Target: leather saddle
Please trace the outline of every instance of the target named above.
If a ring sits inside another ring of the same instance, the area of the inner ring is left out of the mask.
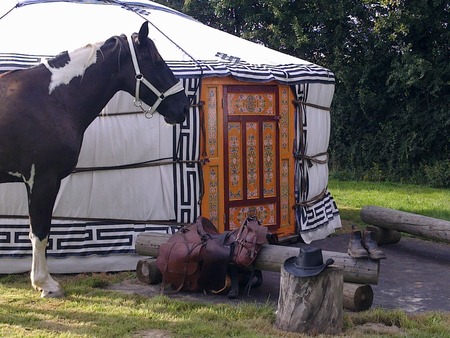
[[[196,222],[182,228],[176,233],[169,238],[168,242],[161,245],[159,249],[159,253],[156,263],[158,268],[162,274],[164,283],[173,285],[171,286],[177,290],[194,291],[205,289],[213,290],[223,288],[225,283],[227,267],[231,253],[231,245],[221,245],[217,239],[220,235],[214,225],[207,218],[199,217]]]
[[[241,228],[220,234],[210,219],[200,216],[195,222],[182,228],[165,243],[160,246],[156,263],[163,276],[164,285],[170,284],[176,291],[221,290],[226,288],[227,272],[230,264],[240,267],[247,267],[255,260],[259,249],[266,242],[267,228],[260,225],[255,216],[246,220]]]

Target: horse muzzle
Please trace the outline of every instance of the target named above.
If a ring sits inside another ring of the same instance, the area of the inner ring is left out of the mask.
[[[165,116],[164,117],[166,123],[173,125],[178,123],[179,124],[183,123],[184,122],[189,111],[189,110],[188,106],[184,106],[183,110],[182,108],[182,113],[177,113],[173,111],[169,111],[171,112]]]

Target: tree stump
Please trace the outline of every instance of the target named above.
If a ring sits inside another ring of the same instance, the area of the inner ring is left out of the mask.
[[[368,310],[371,306],[373,302],[373,291],[371,285],[366,285],[350,283],[344,283],[343,288],[343,305],[345,309],[357,312],[362,311]]]
[[[138,261],[136,270],[138,279],[140,281],[147,284],[158,284],[162,282],[162,275],[160,271],[157,267],[155,258],[150,258],[148,259],[144,259]]]
[[[328,267],[317,276],[309,277],[297,277],[289,274],[282,265],[280,280],[280,289],[276,319],[276,327],[285,331],[313,334],[338,334],[342,332],[343,322],[343,273],[342,268],[332,267]]]

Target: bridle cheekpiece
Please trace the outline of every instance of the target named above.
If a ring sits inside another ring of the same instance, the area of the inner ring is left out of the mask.
[[[140,71],[140,70],[132,38],[127,37],[128,42],[131,56],[135,71],[136,75],[135,74],[136,83],[134,103],[135,106],[140,108],[144,114],[148,118],[152,118],[158,107],[163,100],[169,96],[175,94],[179,92],[184,91],[184,88],[181,80],[174,85],[165,92],[161,92],[148,81]],[[140,86],[141,82],[154,93],[157,97],[157,99],[153,105],[148,110],[144,109],[142,100],[139,98]]]

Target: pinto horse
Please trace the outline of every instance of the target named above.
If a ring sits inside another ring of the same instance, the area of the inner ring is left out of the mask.
[[[53,206],[60,187],[61,180],[72,172],[77,162],[85,130],[117,91],[124,90],[135,97],[135,105],[144,111],[145,115],[153,115],[157,108],[169,124],[182,123],[189,108],[189,102],[182,85],[175,77],[158,52],[152,40],[148,38],[148,26],[146,21],[141,27],[139,33],[133,33],[130,39],[123,35],[113,37],[102,43],[92,44],[70,53],[65,52],[37,66],[24,70],[14,71],[0,75],[0,183],[11,182],[24,182],[27,191],[32,251],[31,283],[36,290],[41,291],[41,297],[63,297],[63,291],[59,284],[49,275],[46,258],[46,249],[50,232]],[[142,102],[153,106],[144,110]]]

